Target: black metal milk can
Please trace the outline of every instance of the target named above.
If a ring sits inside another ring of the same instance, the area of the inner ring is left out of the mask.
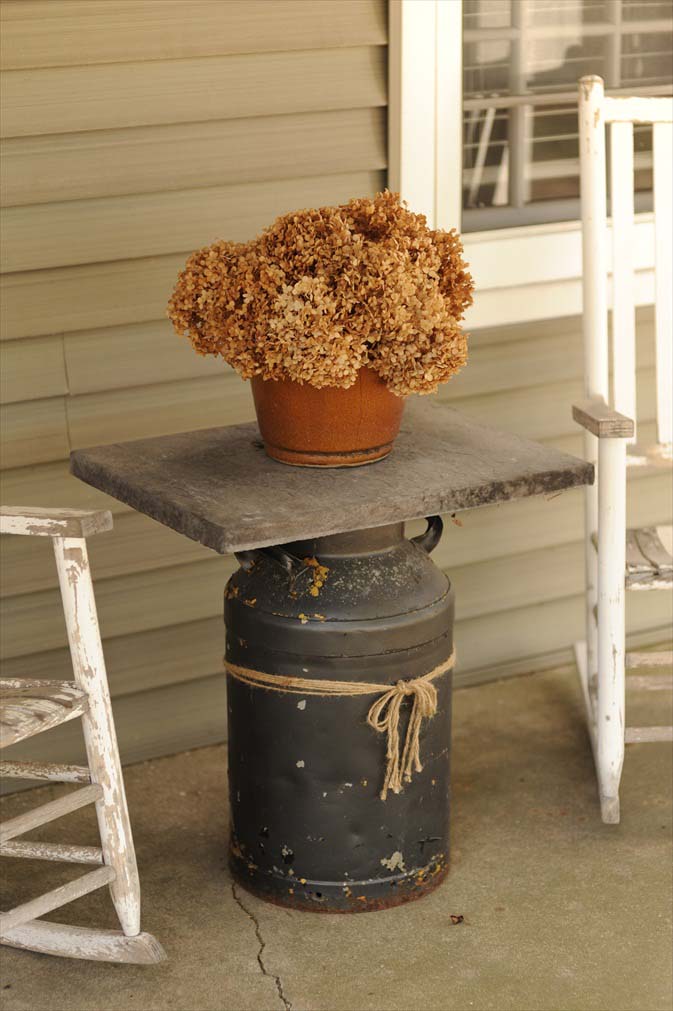
[[[386,738],[366,723],[372,697],[366,695],[326,697],[266,689],[228,675],[229,769],[231,816],[231,868],[236,881],[264,898],[291,907],[322,911],[363,911],[388,907],[416,898],[435,887],[448,870],[451,670],[436,678],[437,713],[423,724],[420,736],[422,766],[400,793],[379,797],[386,764]],[[425,534],[408,541],[401,523],[237,554],[240,566],[225,589],[226,659],[230,665],[285,677],[391,684],[423,675],[446,662],[453,649],[453,594],[449,580],[428,558],[442,534],[440,517],[430,517]],[[411,706],[406,699],[400,710],[400,734],[404,738]]]

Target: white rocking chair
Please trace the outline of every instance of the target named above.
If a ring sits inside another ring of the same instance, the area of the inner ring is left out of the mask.
[[[585,489],[586,567],[586,642],[576,644],[575,650],[596,766],[602,819],[607,823],[620,822],[619,791],[625,743],[673,740],[673,726],[629,728],[625,725],[626,668],[653,668],[671,666],[672,653],[625,653],[625,590],[670,589],[673,584],[672,527],[626,530],[626,476],[628,466],[671,466],[673,431],[673,317],[670,286],[673,273],[673,202],[671,188],[673,137],[673,100],[669,98],[605,97],[602,79],[592,76],[579,81],[579,126],[583,245],[583,319],[586,401],[573,406],[573,417],[585,430],[585,455],[597,468],[596,484]],[[643,448],[636,440],[636,375],[634,273],[633,268],[634,182],[633,123],[653,123],[657,404],[657,445]],[[609,395],[608,276],[606,194],[606,123],[611,133],[612,285],[612,350],[613,396]],[[654,673],[631,678],[634,687],[668,687],[665,675]]]
[[[0,943],[50,954],[114,962],[153,963],[166,959],[161,945],[148,933],[140,933],[140,892],[137,868],[111,706],[85,537],[112,529],[111,513],[73,510],[5,507],[0,510],[0,533],[47,536],[53,541],[75,681],[24,679],[0,679],[0,746],[7,747],[72,719],[81,717],[88,766],[8,761],[0,762],[0,776],[85,784],[78,789],[0,824],[0,855],[90,865],[95,868],[73,880],[0,915]],[[95,803],[101,842],[101,847],[84,846],[17,839],[31,830],[91,803]],[[122,930],[111,930],[67,925],[40,919],[45,914],[107,884]]]

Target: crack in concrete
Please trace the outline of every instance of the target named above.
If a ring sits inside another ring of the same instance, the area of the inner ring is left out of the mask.
[[[292,1011],[293,1005],[285,995],[284,989],[280,976],[273,973],[267,970],[263,957],[266,945],[261,933],[260,923],[253,913],[244,905],[237,891],[236,884],[232,882],[232,895],[236,903],[239,907],[253,923],[257,940],[259,945],[259,949],[256,957],[262,974],[274,981],[279,997],[285,1011]]]

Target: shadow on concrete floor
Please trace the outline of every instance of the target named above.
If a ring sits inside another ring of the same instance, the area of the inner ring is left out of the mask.
[[[153,967],[115,966],[53,958],[1,948],[1,1011],[277,1011],[553,1011],[670,1011],[672,999],[671,940],[672,897],[671,820],[672,749],[665,744],[628,746],[623,780],[621,825],[601,825],[589,749],[574,678],[566,672],[552,672],[457,691],[455,699],[452,864],[447,880],[435,893],[405,907],[357,916],[304,914],[265,904],[231,883],[227,868],[226,751],[221,747],[208,748],[128,768],[127,785],[143,886],[143,927],[161,939],[170,961]],[[46,890],[80,870],[24,861],[2,862],[4,908]],[[50,915],[52,919],[102,926],[115,924],[106,900],[99,892]],[[51,839],[97,843],[91,812],[81,811],[41,831]],[[48,787],[4,799],[3,817],[20,812],[64,788]],[[670,693],[650,693],[642,722],[670,723]]]

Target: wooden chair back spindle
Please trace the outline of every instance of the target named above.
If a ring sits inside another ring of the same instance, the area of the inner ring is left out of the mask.
[[[673,189],[671,183],[671,174],[673,170],[673,118],[669,109],[668,118],[655,121],[653,127],[654,177],[656,340],[657,378],[657,426],[659,443],[670,447],[673,442],[673,301],[671,291],[671,279],[673,275]]]

